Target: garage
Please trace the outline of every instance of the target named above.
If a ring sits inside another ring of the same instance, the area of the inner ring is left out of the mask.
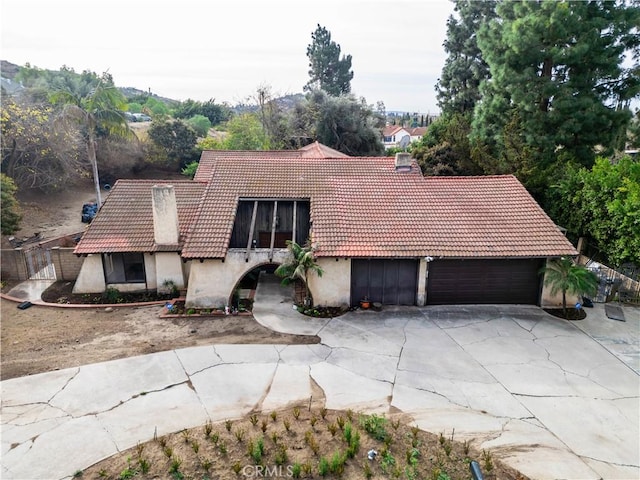
[[[470,259],[468,260],[436,260],[430,263],[428,269],[427,296],[427,303],[432,305],[443,304],[538,304],[541,287],[541,277],[538,272],[543,265],[543,259]]]
[[[354,259],[351,263],[351,305],[357,305],[361,299],[366,297],[372,302],[378,302],[384,305],[415,305],[416,299],[419,261],[410,259]]]

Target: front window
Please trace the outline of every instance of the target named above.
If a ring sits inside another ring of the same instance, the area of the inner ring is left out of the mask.
[[[114,253],[103,255],[103,260],[106,284],[125,283],[136,283],[145,282],[144,257],[142,253]]]

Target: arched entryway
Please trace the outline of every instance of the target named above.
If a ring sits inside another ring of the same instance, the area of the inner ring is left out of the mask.
[[[275,270],[279,264],[275,263],[265,263],[254,267],[246,272],[233,288],[232,294],[229,300],[229,306],[239,311],[245,310],[252,311],[255,297],[255,293],[260,279],[260,274],[274,275]]]

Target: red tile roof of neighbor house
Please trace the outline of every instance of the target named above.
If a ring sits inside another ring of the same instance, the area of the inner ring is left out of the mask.
[[[182,247],[182,258],[225,258],[232,232],[238,201],[242,199],[310,199],[313,239],[318,257],[419,257],[423,256],[469,258],[501,257],[505,258],[577,255],[575,249],[515,177],[509,175],[477,177],[424,177],[414,161],[410,172],[397,172],[393,157],[353,157],[327,158],[297,155],[290,152],[231,152],[205,151],[202,157],[198,178],[203,183],[176,183],[181,235],[186,238]],[[155,182],[119,181],[76,249],[76,253],[90,253],[110,251],[154,251],[150,188]]]
[[[392,136],[392,135],[400,130],[404,129],[403,127],[396,125],[388,125],[383,128],[383,136]]]
[[[412,127],[414,128],[409,128],[408,130],[411,136],[422,136],[426,133],[427,129],[427,127]]]

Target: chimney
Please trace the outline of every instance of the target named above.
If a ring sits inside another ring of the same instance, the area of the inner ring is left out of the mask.
[[[179,228],[176,198],[173,185],[154,185],[152,188],[152,200],[154,233],[154,240],[157,245],[166,245],[177,244],[179,240]]]
[[[412,161],[410,153],[400,152],[395,154],[395,172],[407,172],[411,171]]]

